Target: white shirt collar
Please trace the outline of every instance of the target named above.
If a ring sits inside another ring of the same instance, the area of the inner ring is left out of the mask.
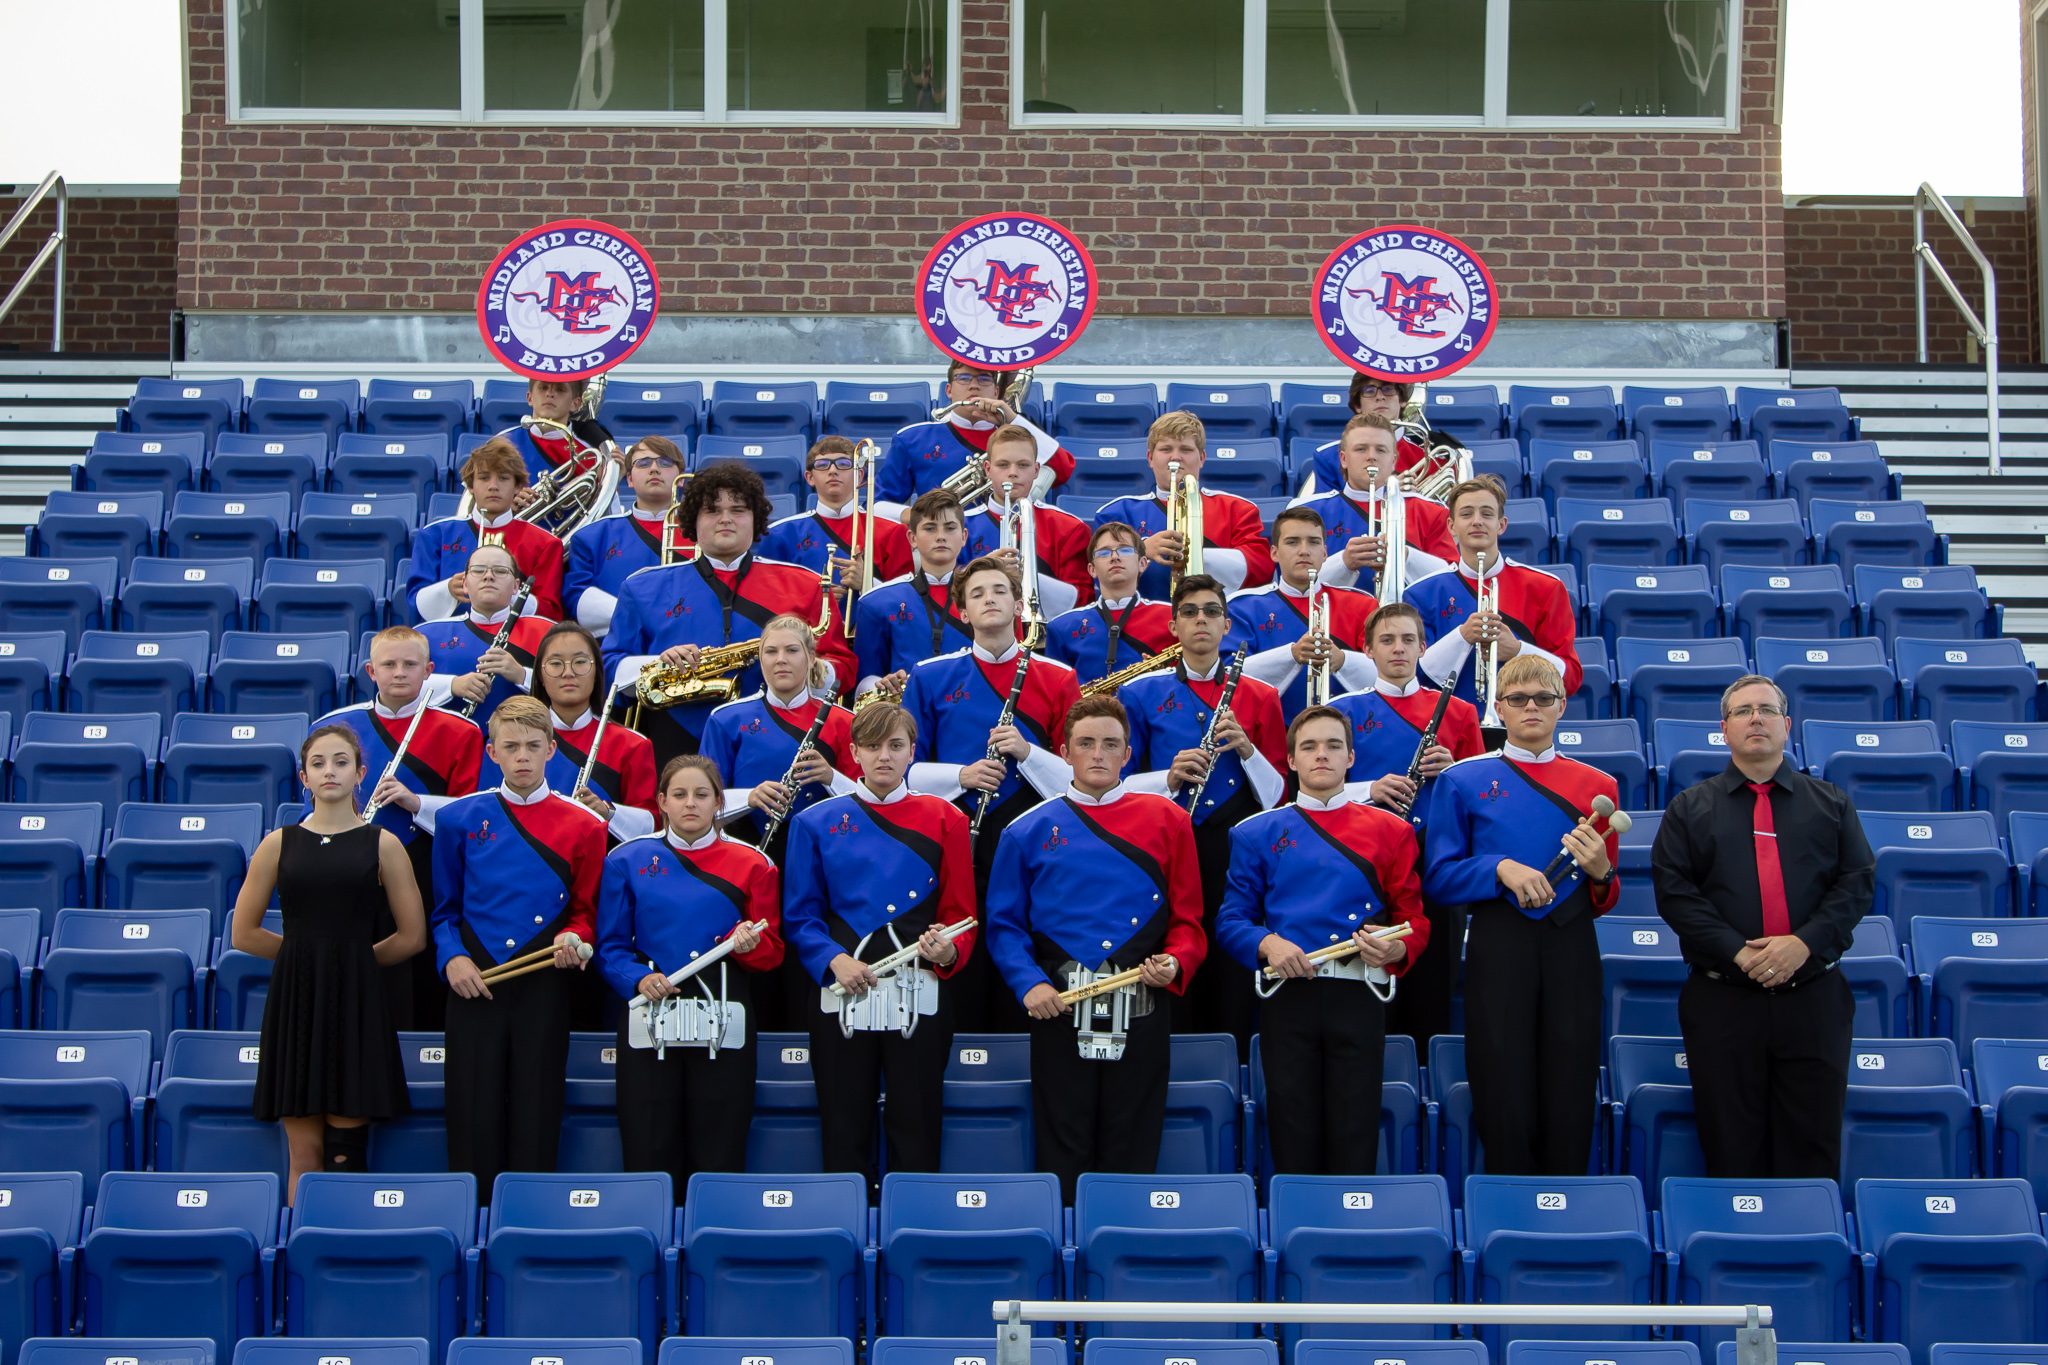
[[[1207,671],[1197,672],[1186,664],[1183,658],[1182,669],[1189,681],[1209,681],[1218,677],[1223,666],[1223,660],[1220,654]]]
[[[1097,607],[1103,610],[1120,612],[1139,600],[1138,594],[1134,591],[1131,596],[1121,599],[1107,599],[1099,596],[1096,603]]]
[[[944,585],[949,584],[954,572],[954,568],[950,568],[942,574],[934,574],[920,565],[920,570],[924,575],[928,584],[937,585]]]
[[[811,699],[812,694],[808,688],[801,688],[796,695],[785,702],[764,679],[762,692],[763,698],[769,705],[783,711],[794,711]]]
[[[1078,804],[1099,807],[1113,804],[1127,794],[1125,784],[1121,781],[1099,797],[1092,797],[1082,792],[1071,783],[1066,794],[1071,801]]]
[[[1385,696],[1403,698],[1415,695],[1421,688],[1420,677],[1413,677],[1404,685],[1396,685],[1389,682],[1382,673],[1375,681],[1374,690]]]
[[[636,502],[629,510],[631,515],[637,520],[652,524],[658,524],[665,521],[669,510],[665,508],[657,511],[650,511],[640,508]]]
[[[992,431],[995,423],[980,421],[967,421],[958,413],[948,414],[947,421],[951,424],[965,430],[976,431]]]
[[[1354,803],[1353,799],[1347,787],[1340,787],[1333,796],[1326,801],[1315,798],[1304,791],[1298,793],[1296,805],[1304,810],[1322,812],[1333,811]]]
[[[1155,487],[1154,493],[1151,495],[1154,500],[1161,503],[1167,502],[1170,496],[1169,490]]]
[[[1278,591],[1289,598],[1305,602],[1317,588],[1313,579],[1309,588],[1296,591],[1282,576],[1276,576],[1275,581]]]
[[[374,714],[386,720],[409,719],[424,701],[424,688],[421,693],[415,696],[413,701],[395,710],[388,708],[377,698],[373,698],[372,705]]]
[[[706,552],[702,556],[703,560],[715,571],[736,572],[746,557],[745,553],[730,561],[720,561]]]
[[[1539,753],[1530,751],[1509,743],[1504,745],[1502,752],[1505,757],[1520,762],[1537,764],[1550,762],[1559,757],[1554,743]]]
[[[1351,486],[1347,483],[1343,491],[1343,496],[1349,500],[1355,502],[1375,503],[1382,500],[1385,488],[1376,488],[1370,491],[1361,490]]]
[[[510,612],[510,605],[488,616],[481,615],[473,607],[469,614],[470,621],[481,626],[494,626],[501,625],[506,619]]]
[[[501,783],[497,790],[506,801],[514,805],[529,806],[536,805],[548,799],[552,793],[544,782],[524,797],[513,792],[508,785]]]
[[[819,518],[833,520],[841,520],[849,518],[854,515],[855,508],[853,498],[846,503],[835,508],[824,505],[821,500],[814,510],[814,515]]]
[[[487,517],[480,512],[474,513],[474,520],[483,529],[493,530],[502,528],[510,524],[515,518],[517,508],[512,508],[494,517]]]
[[[876,796],[864,780],[854,783],[853,794],[860,800],[871,805],[883,805],[894,804],[907,798],[911,793],[907,782],[901,781],[885,796]]]
[[[720,832],[715,823],[703,836],[693,841],[682,839],[673,828],[664,830],[664,837],[671,847],[680,851],[697,851],[708,848],[717,842],[720,837]]]
[[[981,662],[998,664],[1008,662],[1017,657],[1021,646],[1013,642],[1008,647],[1004,653],[999,656],[990,653],[977,643],[971,644],[970,649],[973,657]]]
[[[587,708],[578,714],[575,720],[565,720],[561,715],[550,708],[550,716],[554,728],[560,731],[571,732],[593,722],[593,714]]]
[[[1485,577],[1494,578],[1499,576],[1510,561],[1504,554],[1496,552],[1489,554]],[[1461,546],[1456,564],[1457,571],[1463,576],[1477,578],[1479,573],[1466,562],[1464,550]]]

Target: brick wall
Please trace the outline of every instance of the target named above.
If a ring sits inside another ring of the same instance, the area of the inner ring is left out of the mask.
[[[1792,330],[1795,365],[1853,362],[1913,363],[1916,357],[1912,217],[1909,199],[1896,202],[1792,208],[1785,213],[1786,306]],[[2036,337],[2032,237],[2026,212],[2014,209],[1976,210],[1970,232],[1991,261],[1999,286],[2001,363],[2018,364],[2042,360]],[[1927,280],[1930,362],[1965,362],[1967,331],[1951,301],[1931,274]],[[1928,241],[1972,307],[1981,311],[1981,272],[1943,222],[1929,213]],[[1966,214],[1966,203],[1953,203],[1959,214]]]
[[[514,231],[554,216],[606,218],[635,234],[660,261],[665,308],[678,312],[908,312],[910,275],[937,234],[956,220],[1020,204],[1061,219],[1086,236],[1101,271],[1105,312],[1287,314],[1304,312],[1309,274],[1338,241],[1374,223],[1419,219],[1462,237],[1490,261],[1509,316],[1774,319],[1784,311],[1779,144],[1769,109],[1776,58],[1777,0],[1745,5],[1742,130],[1732,135],[1665,137],[1455,133],[1016,131],[1008,126],[1009,3],[965,0],[963,124],[956,130],[879,131],[441,128],[229,124],[226,120],[221,0],[189,0],[192,113],[185,125],[178,298],[189,309],[469,310],[481,271]]]
[[[67,256],[64,346],[67,351],[167,355],[169,319],[178,292],[178,201],[169,198],[131,199],[73,199],[67,207]],[[49,349],[53,266],[46,265],[35,283],[0,324],[0,351]],[[0,254],[0,297],[4,297],[54,228],[55,205],[45,202]],[[20,201],[0,203],[0,214],[10,217]]]

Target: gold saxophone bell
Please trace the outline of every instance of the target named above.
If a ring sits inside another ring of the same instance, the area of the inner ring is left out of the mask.
[[[879,684],[855,696],[852,711],[857,716],[870,707],[877,704],[900,704],[902,694],[886,684]]]
[[[1174,666],[1182,656],[1183,646],[1177,642],[1146,659],[1140,660],[1082,686],[1079,693],[1084,697],[1114,695],[1121,686],[1138,678]]]
[[[759,658],[760,641],[756,639],[703,649],[695,666],[687,669],[659,663],[643,669],[634,687],[639,704],[663,711],[679,705],[729,701],[737,694],[738,683],[731,675],[741,672]]]

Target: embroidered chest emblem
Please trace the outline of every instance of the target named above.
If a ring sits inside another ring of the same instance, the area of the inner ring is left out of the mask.
[[[963,704],[968,701],[970,695],[966,683],[962,682],[946,695],[944,701],[955,704]]]
[[[468,837],[471,842],[479,844],[485,844],[495,842],[498,837],[490,830],[490,823],[487,819],[482,822],[477,830],[472,832]]]
[[[1479,799],[1489,801],[1497,801],[1503,798],[1505,794],[1501,789],[1498,779],[1494,779],[1491,783],[1489,789],[1479,794]]]
[[[687,599],[679,599],[663,614],[672,619],[690,615],[692,610]]]
[[[891,612],[886,619],[893,624],[910,624],[914,619],[908,609],[908,603],[899,603]]]
[[[1283,832],[1278,839],[1271,847],[1271,852],[1277,854],[1298,846],[1289,833]]]
[[[1356,734],[1369,734],[1382,728],[1383,725],[1376,716],[1368,714],[1361,718],[1353,727]]]
[[[858,831],[858,827],[852,819],[850,813],[842,813],[828,828],[829,833],[843,837],[853,834]]]
[[[740,733],[750,735],[757,735],[762,733],[764,727],[761,719],[757,717],[750,720],[740,727]]]
[[[1161,701],[1155,709],[1155,714],[1164,715],[1183,709],[1177,697],[1170,695]]]
[[[659,877],[671,875],[670,870],[666,864],[657,857],[651,857],[649,863],[635,871],[637,875],[651,877]]]
[[[1048,837],[1041,845],[1042,851],[1051,852],[1068,846],[1069,840],[1061,834],[1059,826],[1054,825]]]

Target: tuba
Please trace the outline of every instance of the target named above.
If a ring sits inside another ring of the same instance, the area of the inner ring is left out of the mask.
[[[1180,461],[1169,461],[1168,468],[1167,529],[1181,534],[1184,539],[1185,555],[1181,568],[1173,575],[1172,582],[1176,587],[1183,578],[1204,573],[1203,556],[1204,535],[1202,498],[1198,480],[1193,474],[1182,476]]]
[[[616,445],[606,437],[601,448],[588,444],[567,424],[528,416],[521,417],[519,425],[528,431],[566,440],[572,449],[571,459],[562,466],[541,473],[532,485],[533,498],[514,512],[515,519],[533,524],[564,540],[583,527],[613,512],[623,469]],[[578,410],[593,420],[605,386],[604,373],[590,379]],[[456,515],[466,519],[475,513],[472,497],[465,489]]]

